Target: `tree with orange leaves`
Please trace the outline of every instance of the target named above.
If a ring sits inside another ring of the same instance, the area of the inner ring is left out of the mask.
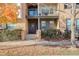
[[[15,4],[7,4],[6,6],[5,4],[4,16],[6,16],[8,20],[6,21],[9,22],[16,22],[17,16],[16,11],[17,13],[17,8]]]
[[[16,5],[17,4],[0,4],[0,12],[1,10],[0,15],[0,23],[15,23],[17,18],[17,14],[16,13],[18,9]]]

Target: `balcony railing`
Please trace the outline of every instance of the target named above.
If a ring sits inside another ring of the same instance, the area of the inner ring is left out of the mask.
[[[57,11],[56,11],[52,9],[40,9],[39,14],[39,16],[57,16],[58,15]]]
[[[58,16],[58,12],[52,9],[40,9],[39,12],[39,16]],[[29,9],[28,11],[28,15],[31,16],[38,16],[38,10],[36,9]]]

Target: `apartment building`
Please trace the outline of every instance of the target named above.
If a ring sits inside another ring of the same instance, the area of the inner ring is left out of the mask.
[[[41,38],[41,30],[45,30],[51,28],[51,29],[55,29],[58,28],[58,19],[59,19],[59,16],[58,15],[59,13],[56,11],[59,8],[59,4],[56,3],[52,3],[52,4],[48,3],[46,5],[45,3],[40,4],[36,3],[34,4],[34,3],[31,4],[30,2],[29,4],[25,4],[26,8],[24,7],[26,12],[25,19],[26,20],[26,30],[25,31],[27,32],[25,33],[26,34],[25,37],[29,36],[29,37],[37,37],[37,38]],[[53,9],[55,9],[54,11]],[[28,35],[26,36],[26,35]],[[26,33],[27,33],[27,34]]]
[[[70,3],[64,3],[66,4],[60,3],[24,3],[22,4],[14,4],[19,8],[17,9],[18,15],[17,16],[18,20],[15,20],[18,22],[14,24],[9,23],[11,24],[9,25],[16,26],[13,28],[17,29],[16,28],[22,29],[22,35],[21,33],[22,37],[22,41],[23,40],[27,39],[28,36],[31,37],[33,36],[34,37],[42,38],[41,37],[40,33],[41,35],[41,30],[52,29],[60,29],[63,33],[65,29],[70,30],[71,24],[72,7]],[[76,30],[78,30],[79,28],[79,14],[78,12],[75,18],[75,20],[74,25]],[[79,11],[79,3],[76,3],[75,6],[76,7],[75,10],[77,12]]]

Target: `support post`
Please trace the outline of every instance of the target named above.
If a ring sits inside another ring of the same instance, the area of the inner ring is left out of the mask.
[[[38,5],[38,26],[37,35],[37,39],[39,39],[40,41],[41,37],[41,33],[40,24],[41,26],[40,21],[39,10],[39,2]]]

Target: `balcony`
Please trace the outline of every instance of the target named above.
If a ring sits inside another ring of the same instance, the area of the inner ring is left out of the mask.
[[[44,18],[57,18],[58,16],[58,12],[52,9],[43,9],[39,10],[39,17],[38,14],[38,10],[36,9],[29,9],[29,10],[28,14],[29,18],[39,18],[37,17]]]
[[[58,17],[58,11],[54,10],[57,9],[57,4],[40,4],[38,9],[38,4],[37,7],[34,7],[33,6],[28,8],[28,17],[30,19],[30,18],[37,18],[40,17],[40,18],[57,18]],[[39,14],[38,14],[39,11]],[[39,9],[39,10],[38,10]]]
[[[52,9],[46,8],[42,8],[41,10],[40,8],[39,15],[40,16],[58,16],[58,12],[55,10],[51,8]]]
[[[58,16],[58,12],[56,11],[57,9],[58,4],[56,3],[51,4],[53,3],[42,3],[40,4],[39,5],[39,16]],[[56,9],[56,10],[55,11],[55,9]]]
[[[57,15],[57,11],[56,11],[52,9],[41,9],[39,12],[39,16],[53,16]],[[31,16],[38,16],[38,10],[36,9],[29,9],[28,11],[28,15]]]

